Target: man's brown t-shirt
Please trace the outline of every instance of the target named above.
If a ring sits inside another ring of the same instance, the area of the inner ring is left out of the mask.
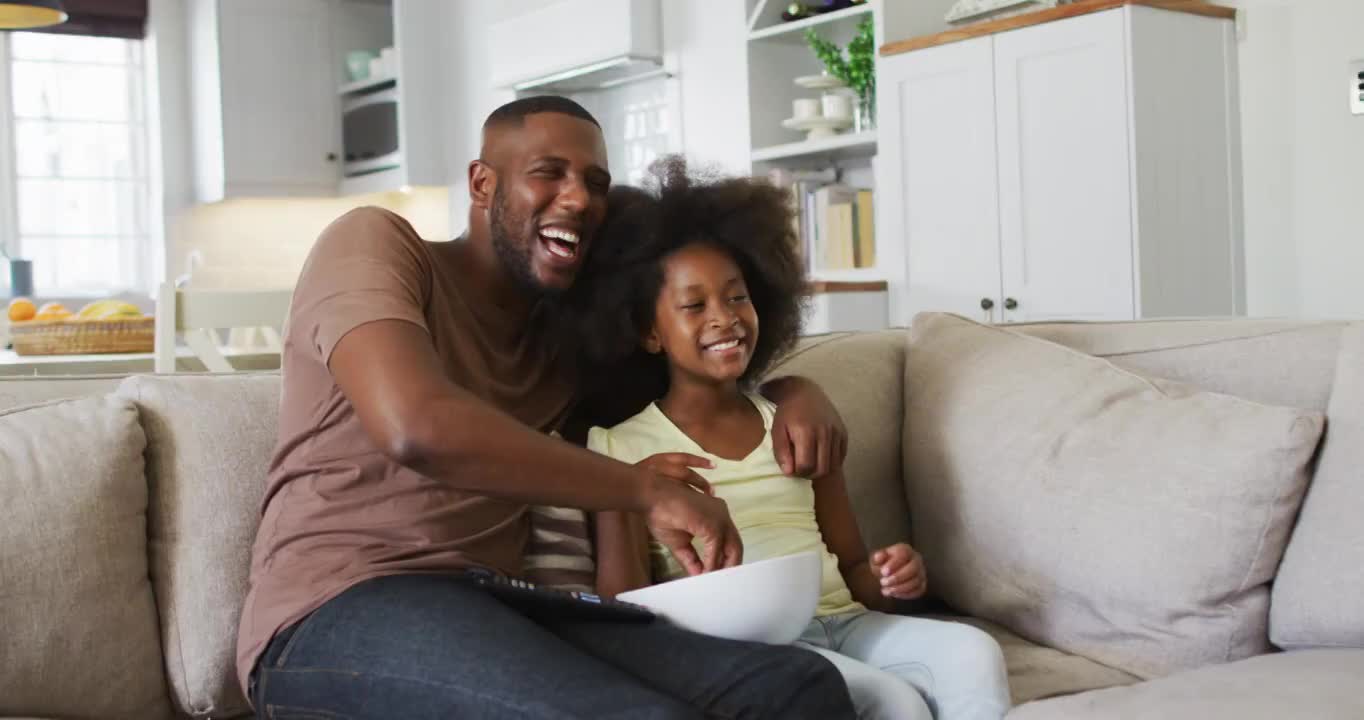
[[[519,575],[528,529],[526,506],[460,490],[444,479],[427,477],[393,461],[372,442],[327,367],[336,343],[356,326],[379,320],[401,320],[426,329],[451,381],[534,428],[550,432],[564,420],[573,394],[566,372],[526,334],[523,322],[467,291],[446,247],[423,241],[402,217],[373,207],[347,213],[324,230],[301,272],[285,329],[278,443],[270,466],[261,522],[253,549],[250,585],[239,627],[237,661],[241,686],[274,633],[296,622],[357,582],[389,574],[450,571],[475,565]],[[478,432],[477,428],[448,428],[451,433]]]

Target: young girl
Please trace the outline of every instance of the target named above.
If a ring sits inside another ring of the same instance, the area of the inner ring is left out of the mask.
[[[669,157],[655,166],[658,187],[652,194],[628,188],[613,190],[608,221],[594,249],[594,308],[614,308],[587,319],[583,340],[599,362],[653,362],[663,396],[639,414],[610,429],[592,428],[588,447],[629,463],[651,464],[679,480],[698,472],[728,505],[743,542],[745,562],[814,550],[823,554],[823,583],[817,613],[798,643],[827,657],[843,673],[861,717],[955,720],[1001,718],[1010,706],[1001,648],[987,634],[966,625],[888,614],[895,599],[922,597],[928,580],[921,558],[909,544],[899,543],[868,553],[862,542],[840,467],[815,480],[787,476],[776,463],[770,437],[774,405],[750,389],[773,360],[798,337],[805,280],[783,191],[757,180],[691,178],[683,161]],[[658,543],[645,544],[635,518],[604,513],[598,519],[598,592],[608,595],[700,571],[694,557],[684,558],[687,570]]]

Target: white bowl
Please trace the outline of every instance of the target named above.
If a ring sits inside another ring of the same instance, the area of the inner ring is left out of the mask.
[[[648,607],[680,627],[699,633],[731,639],[787,645],[800,636],[813,616],[819,600],[822,578],[822,560],[817,552],[808,551],[680,579],[620,594],[618,599]]]

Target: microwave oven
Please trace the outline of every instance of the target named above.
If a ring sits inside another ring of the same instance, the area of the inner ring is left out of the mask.
[[[398,119],[398,98],[396,86],[344,99],[342,105],[342,136],[344,159],[342,171],[345,177],[353,177],[399,167],[400,163]]]

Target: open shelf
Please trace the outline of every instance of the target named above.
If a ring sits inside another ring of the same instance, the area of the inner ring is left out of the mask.
[[[803,32],[806,28],[837,25],[846,25],[849,29],[854,28],[863,16],[872,13],[872,4],[868,2],[863,4],[797,21],[781,23],[752,31],[749,35],[750,41],[771,40],[787,42],[804,43]]]
[[[857,157],[866,157],[876,154],[877,136],[876,130],[869,130],[858,133],[842,134],[827,138],[789,143],[755,150],[751,156],[752,162],[771,162],[785,159],[819,157],[834,160]]]
[[[389,86],[396,85],[397,79],[395,76],[384,76],[386,77],[370,78],[345,84],[338,88],[338,95],[346,95],[366,92],[382,88]]]

